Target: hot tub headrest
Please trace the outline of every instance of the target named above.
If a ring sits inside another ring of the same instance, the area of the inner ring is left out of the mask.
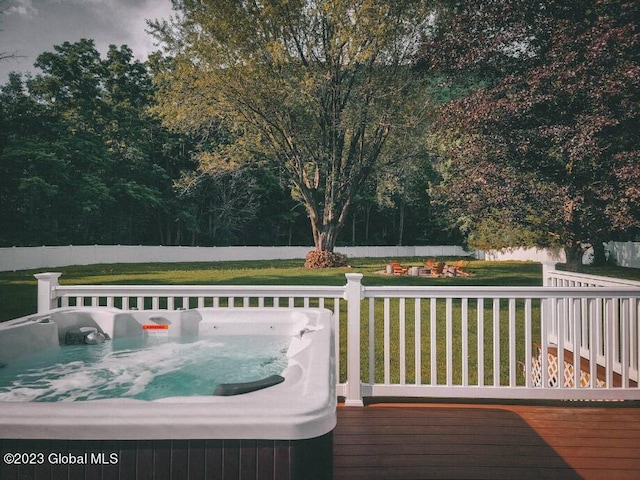
[[[253,382],[235,383],[227,383],[218,385],[213,394],[216,396],[230,396],[248,393],[270,387],[281,383],[286,379],[279,375],[272,375]]]

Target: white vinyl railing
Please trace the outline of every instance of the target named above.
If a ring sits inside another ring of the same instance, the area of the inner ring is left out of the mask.
[[[640,290],[629,288],[544,288],[517,287],[415,288],[364,287],[364,297],[368,299],[368,375],[363,390],[364,396],[404,396],[499,398],[599,399],[640,398],[640,391],[637,387],[639,355],[637,337]],[[551,340],[552,324],[559,330],[569,329],[574,336],[587,338],[587,347],[597,352],[596,361],[573,350],[570,343]],[[581,367],[573,370],[573,377],[565,386],[563,362],[558,363],[559,372],[549,373],[551,351],[558,358]],[[587,305],[586,309],[569,318],[555,313],[553,305]],[[537,348],[533,345],[540,345],[541,381],[536,385],[532,373]],[[581,375],[584,370],[593,378],[604,378],[606,388],[600,388],[595,381],[585,387],[581,386]],[[597,310],[596,305],[615,305],[619,307],[611,310]],[[584,323],[590,328],[586,331],[581,328]]]
[[[370,287],[361,285],[362,274],[346,274],[347,281],[345,286],[145,286],[136,285],[74,286],[58,284],[59,273],[37,274],[39,286],[38,311],[70,306],[108,306],[127,309],[165,309],[215,307],[324,307],[333,310],[336,323],[336,353],[339,395],[345,397],[346,405],[362,405],[364,396],[414,397],[609,400],[640,399],[638,368],[640,361],[638,317],[640,289],[632,286],[568,287]],[[573,348],[575,338],[580,338],[580,349]],[[582,377],[586,374],[591,380],[585,384]],[[557,371],[553,372],[555,354]]]
[[[548,305],[550,319],[549,326],[549,340],[552,344],[563,346],[565,350],[571,352],[575,358],[592,359],[591,351],[596,364],[602,367],[612,362],[612,372],[627,377],[625,370],[628,366],[630,377],[638,381],[638,358],[636,354],[639,348],[638,313],[638,304],[626,298],[599,298],[589,301],[585,299],[561,298],[551,300]],[[555,270],[555,263],[545,263],[543,267],[543,284],[552,287],[589,287],[635,289],[640,289],[640,282],[631,280]],[[625,352],[622,347],[625,343],[629,343],[630,358],[628,362],[624,362]],[[611,331],[610,353],[607,349],[607,332],[604,325],[608,325]],[[608,360],[605,355],[611,355]]]
[[[546,261],[543,265],[543,285],[557,287],[629,287],[640,288],[640,282],[624,279],[592,275],[574,272],[563,271],[555,269],[555,263]]]

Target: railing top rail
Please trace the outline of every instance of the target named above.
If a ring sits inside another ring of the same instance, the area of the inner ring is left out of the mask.
[[[574,281],[584,283],[589,283],[598,284],[604,286],[628,286],[640,288],[640,281],[636,281],[612,277],[609,277],[572,272],[554,270],[550,270],[547,275],[551,278],[555,278]]]
[[[369,298],[426,298],[430,297],[445,298],[501,298],[532,299],[565,298],[569,297],[578,298],[623,298],[633,297],[640,298],[640,288],[628,287],[485,287],[479,286],[457,287],[430,287],[408,286],[397,287],[384,286],[380,287],[364,287],[364,297]]]
[[[55,287],[57,295],[120,295],[126,293],[132,296],[141,295],[196,295],[251,296],[316,296],[341,297],[344,292],[344,286],[312,286],[278,285],[269,286],[241,285],[234,286],[224,285],[59,285]]]
[[[640,288],[630,287],[489,287],[478,286],[456,287],[412,286],[364,286],[363,293],[365,298],[426,298],[430,297],[445,298],[527,298],[535,299],[556,298],[601,298],[640,297]],[[59,285],[54,288],[59,296],[70,295],[86,296],[107,295],[120,295],[139,296],[146,295],[205,296],[209,295],[234,296],[288,296],[343,297],[345,290],[345,286],[252,285],[72,285]]]

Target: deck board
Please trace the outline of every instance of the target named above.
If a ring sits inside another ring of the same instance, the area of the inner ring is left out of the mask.
[[[502,479],[640,479],[640,407],[637,403],[595,407],[573,404],[548,406],[451,404],[406,404],[380,403],[361,408],[341,406],[338,410],[338,425],[334,432],[334,480],[380,479],[387,480],[421,480],[445,478]]]

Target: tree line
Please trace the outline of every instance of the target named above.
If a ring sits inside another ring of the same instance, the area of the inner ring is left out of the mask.
[[[87,244],[239,245],[310,245],[312,241],[305,212],[291,196],[290,189],[278,168],[258,161],[237,168],[207,169],[200,163],[203,153],[215,148],[224,140],[221,133],[210,136],[180,132],[165,126],[153,111],[157,89],[152,80],[166,59],[157,54],[144,63],[134,60],[133,53],[127,46],[112,46],[102,59],[92,40],[84,39],[75,43],[65,43],[39,56],[35,65],[43,72],[35,76],[12,73],[0,93],[0,246]],[[371,183],[361,192],[349,221],[349,230],[343,241],[356,244],[388,244],[437,240],[437,236],[423,230],[428,219],[405,213],[401,215],[398,199],[384,193],[378,198],[375,184]],[[405,226],[401,237],[396,227],[402,215]]]
[[[635,237],[640,231],[639,56],[638,5],[621,0],[541,1],[376,1],[370,0],[233,2],[182,0],[175,3],[176,17],[149,25],[164,48],[141,64],[127,46],[114,47],[102,59],[91,40],[63,44],[41,55],[35,64],[43,73],[33,76],[12,75],[0,93],[0,245],[108,243],[211,245],[248,244],[315,244],[317,251],[331,253],[336,244],[466,243],[473,248],[562,245],[574,270],[584,244]]]

